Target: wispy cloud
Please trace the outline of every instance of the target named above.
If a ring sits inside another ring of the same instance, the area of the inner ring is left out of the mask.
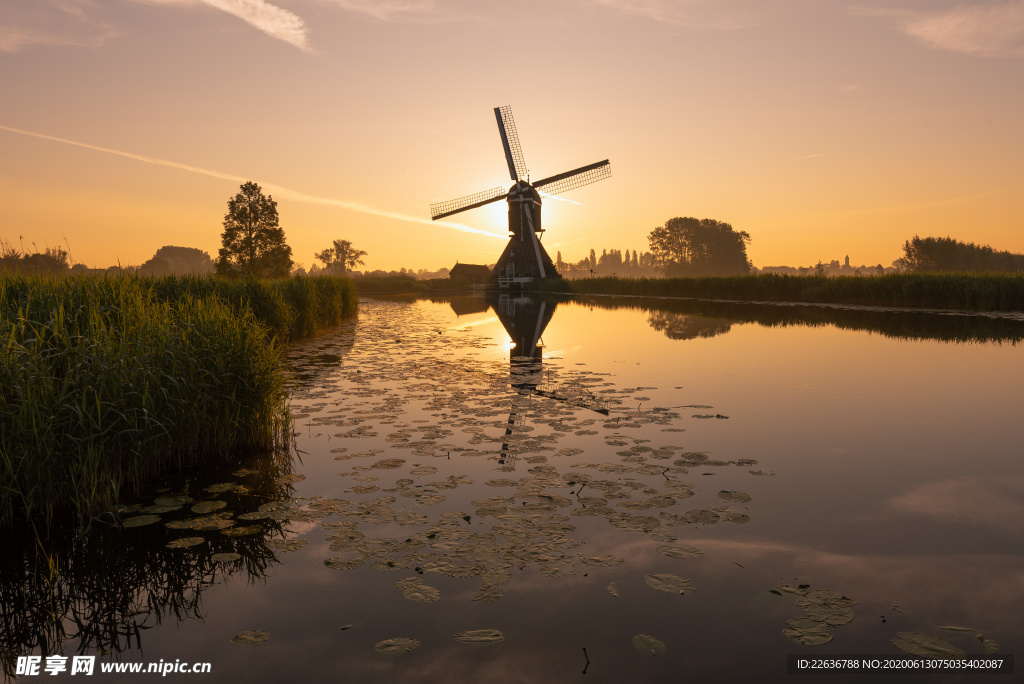
[[[17,52],[28,46],[39,45],[99,47],[116,35],[112,26],[93,17],[91,0],[35,0],[31,2],[18,2],[14,0],[4,0],[3,13],[0,17],[0,52]]]
[[[478,20],[478,17],[456,8],[450,2],[441,7],[435,0],[319,0],[347,11],[371,17],[380,21],[400,23],[435,23],[474,20]]]
[[[289,11],[261,0],[200,0],[205,4],[228,13],[242,20],[270,36],[291,44],[303,50],[309,50],[305,25],[302,19]]]
[[[990,57],[1024,57],[1024,0],[1014,0],[1009,2],[994,2],[971,5],[963,5],[931,12],[889,8],[855,7],[850,10],[858,15],[892,17],[903,32],[935,47],[965,54]]]
[[[370,205],[350,201],[311,195],[270,183],[261,183],[262,187],[268,192],[282,198],[300,202],[335,207],[381,217],[407,222],[436,226],[507,240],[507,235],[501,235],[452,222],[440,221],[431,221],[423,218],[377,208]],[[253,179],[158,158],[71,140],[8,126],[0,124],[1,130],[114,155],[134,160],[189,172],[219,179],[242,183]]]
[[[272,37],[286,42],[306,51],[310,50],[307,39],[307,31],[304,21],[293,13],[263,0],[133,0],[137,2],[150,4],[190,6],[205,5],[225,12],[236,17]]]
[[[591,3],[603,6],[622,13],[638,15],[658,22],[694,28],[729,30],[748,27],[754,23],[751,17],[744,11],[723,7],[723,3],[706,0],[586,0]]]

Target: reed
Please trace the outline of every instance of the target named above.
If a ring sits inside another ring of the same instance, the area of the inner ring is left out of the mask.
[[[143,483],[158,473],[207,460],[220,461],[242,451],[281,448],[290,434],[278,342],[309,334],[354,312],[355,296],[350,282],[331,279],[298,279],[286,282],[233,282],[200,277],[150,279],[132,276],[63,278],[28,277],[0,274],[0,483],[0,525],[22,517],[48,525],[57,511],[69,508],[85,518],[137,493]]]
[[[553,281],[541,281],[536,287],[541,291],[569,294],[603,294],[759,301],[825,303],[995,311],[1024,311],[1024,273],[971,274],[967,273],[894,273],[885,275],[833,277],[766,274],[744,276],[689,278],[601,278]]]

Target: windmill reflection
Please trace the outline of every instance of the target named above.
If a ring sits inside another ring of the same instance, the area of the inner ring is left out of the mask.
[[[546,374],[543,362],[543,333],[553,316],[557,303],[520,296],[501,294],[490,303],[511,341],[510,356],[510,385],[515,391],[498,462],[503,465],[515,465],[517,434],[523,432],[523,418],[529,409],[534,396],[544,397],[594,411],[606,416],[610,413],[607,404],[578,382],[560,382],[552,368]]]

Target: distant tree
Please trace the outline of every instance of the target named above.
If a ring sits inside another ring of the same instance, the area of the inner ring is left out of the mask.
[[[139,273],[149,275],[185,274],[194,273],[201,274],[213,272],[215,267],[213,261],[208,253],[197,248],[170,246],[163,246],[157,250],[153,257],[139,267]]]
[[[667,276],[697,276],[745,274],[750,272],[752,266],[746,254],[746,246],[752,238],[744,231],[736,232],[730,224],[710,219],[682,218],[672,218],[663,226],[654,229],[648,236],[652,254],[656,262],[661,265]]]
[[[286,244],[283,229],[279,226],[277,204],[270,196],[264,196],[259,185],[250,181],[241,185],[240,192],[228,201],[228,210],[223,223],[222,244],[216,266],[216,271],[219,275],[248,277],[252,276],[264,278],[287,277],[292,264],[292,248]]]
[[[48,247],[42,252],[31,252],[23,251],[4,241],[0,241],[0,271],[5,270],[25,274],[64,275],[70,272],[69,252],[61,247]]]
[[[326,272],[342,275],[356,266],[364,263],[362,257],[368,255],[365,251],[355,249],[349,240],[333,240],[333,246],[314,255],[314,257],[324,263]]]
[[[893,263],[898,270],[914,272],[993,272],[1004,271],[1009,272],[1024,270],[1024,255],[1011,253],[1006,251],[997,252],[990,246],[980,246],[955,240],[951,237],[941,238],[916,236],[903,244],[904,256]]]

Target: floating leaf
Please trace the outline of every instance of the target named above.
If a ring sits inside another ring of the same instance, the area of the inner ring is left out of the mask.
[[[203,491],[210,493],[220,493],[234,490],[241,486],[237,483],[229,482],[227,483],[219,483],[206,487]]]
[[[625,563],[625,560],[619,557],[612,555],[595,555],[593,556],[580,556],[581,560],[584,564],[601,567],[607,567],[616,566]]]
[[[145,514],[163,514],[180,510],[182,506],[180,505],[153,505],[139,509],[139,512]]]
[[[275,539],[266,542],[266,546],[271,549],[286,552],[292,552],[300,549],[307,545],[308,541],[304,539],[293,539],[291,540]]]
[[[179,539],[170,542],[165,545],[168,548],[184,548],[198,545],[204,543],[206,540],[202,537],[188,537]]]
[[[290,484],[304,480],[307,476],[300,474],[289,474],[291,475],[286,475],[275,478],[274,482],[281,485],[286,484]]]
[[[617,597],[619,596],[615,582],[611,582],[607,587],[607,590],[612,596]]]
[[[681,594],[694,591],[695,587],[691,581],[673,574],[649,574],[644,577],[646,583],[654,589],[668,593]]]
[[[336,558],[329,558],[324,561],[324,564],[329,568],[343,570],[354,569],[360,566],[365,562],[365,558],[347,559],[334,557]]]
[[[228,529],[224,529],[221,533],[226,536],[235,537],[253,535],[261,532],[263,528],[256,526],[243,526],[241,527],[235,527]]]
[[[214,501],[205,501],[194,504],[191,509],[194,513],[201,514],[206,514],[227,507],[227,502],[216,500]]]
[[[453,637],[458,641],[468,643],[478,643],[482,644],[489,643],[496,643],[504,640],[504,636],[501,631],[494,629],[483,629],[479,630],[472,630],[456,633]]]
[[[121,522],[124,527],[129,528],[139,527],[149,525],[160,521],[160,517],[156,515],[140,515],[138,516],[130,517],[123,520]]]
[[[666,556],[677,558],[695,558],[704,556],[704,552],[698,548],[677,542],[675,543],[660,545],[656,547],[656,551]]]
[[[965,655],[965,651],[944,640],[929,635],[913,632],[899,632],[897,636],[890,641],[903,651],[916,655],[929,657],[934,656],[960,656]]]
[[[718,493],[719,498],[728,501],[739,503],[746,503],[751,501],[752,497],[748,494],[742,492],[729,490],[723,490]]]
[[[193,501],[193,498],[183,495],[177,496],[164,496],[154,499],[153,505],[160,506],[182,506]]]
[[[374,648],[379,653],[387,655],[400,655],[408,652],[420,646],[421,642],[415,639],[399,637],[400,638],[393,638],[378,642]]]
[[[211,560],[218,562],[232,562],[238,560],[242,557],[241,554],[236,553],[232,552],[225,552],[223,553],[217,553],[210,556]]]
[[[268,632],[261,630],[247,630],[230,639],[231,643],[241,646],[253,646],[261,644],[267,641],[271,637]]]
[[[504,595],[504,590],[498,587],[485,584],[480,587],[479,593],[471,600],[476,601],[481,601],[490,603],[498,600]]]
[[[424,583],[418,578],[407,578],[396,582],[395,586],[402,590],[404,597],[410,600],[423,603],[430,603],[438,601],[442,595],[439,590]]]
[[[633,636],[632,641],[634,648],[643,653],[653,656],[664,656],[667,652],[667,647],[662,641],[652,636],[643,634],[637,634]]]
[[[938,629],[953,631],[971,632],[975,630],[969,627],[955,626],[948,625],[944,626],[937,626]]]

